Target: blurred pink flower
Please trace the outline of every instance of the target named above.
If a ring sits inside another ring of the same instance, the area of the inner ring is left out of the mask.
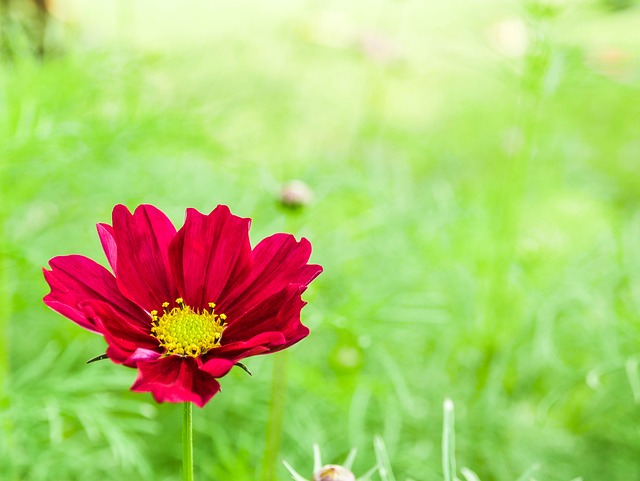
[[[401,59],[401,56],[396,44],[392,39],[380,33],[373,31],[367,31],[360,35],[358,42],[360,48],[365,57],[376,63],[384,65],[390,64]]]
[[[632,80],[637,66],[638,62],[634,60],[633,56],[624,50],[613,47],[609,47],[602,49],[595,49],[589,53],[587,60],[591,68],[596,72],[618,81]]]

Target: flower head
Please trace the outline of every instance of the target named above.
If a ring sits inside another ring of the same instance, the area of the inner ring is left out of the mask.
[[[279,198],[281,204],[286,207],[292,209],[298,209],[307,205],[313,200],[313,193],[307,184],[298,180],[294,180],[289,182],[288,182],[281,187]]]
[[[342,466],[338,465],[324,465],[321,469],[314,473],[313,481],[356,481],[354,474],[348,469]]]
[[[220,205],[208,215],[188,208],[184,225],[177,231],[169,219],[153,205],[141,205],[132,213],[122,204],[114,208],[112,225],[98,224],[98,233],[112,272],[87,257],[78,255],[60,256],[50,260],[50,270],[44,269],[44,276],[52,290],[44,299],[45,304],[84,328],[104,336],[107,346],[106,355],[115,363],[138,369],[138,376],[131,389],[138,392],[151,392],[157,402],[192,402],[202,407],[221,389],[217,379],[227,374],[234,365],[246,357],[283,350],[306,337],[309,331],[300,321],[300,312],[305,303],[300,297],[308,285],[322,270],[321,266],[307,263],[311,253],[311,245],[306,239],[296,240],[292,235],[279,233],[262,240],[252,250],[249,239],[250,220],[233,215],[226,206]]]
[[[357,450],[354,448],[350,451],[342,465],[331,464],[323,465],[321,459],[320,447],[315,443],[313,447],[314,457],[314,464],[312,481],[368,481],[375,472],[379,470],[380,465],[376,465],[360,477],[356,478],[351,469],[357,453]],[[298,473],[286,460],[282,462],[291,475],[294,481],[309,481]]]

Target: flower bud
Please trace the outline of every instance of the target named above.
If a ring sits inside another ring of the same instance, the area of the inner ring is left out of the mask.
[[[355,477],[353,473],[349,470],[341,466],[337,465],[325,465],[319,470],[315,472],[313,477],[313,481],[355,481]]]
[[[312,191],[304,182],[297,180],[288,182],[282,186],[279,197],[280,202],[286,207],[294,209],[306,206],[312,201],[313,195]]]

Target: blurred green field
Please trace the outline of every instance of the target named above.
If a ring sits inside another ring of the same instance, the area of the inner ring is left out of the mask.
[[[113,204],[154,203],[181,226],[186,206],[208,212],[222,202],[236,214],[252,218],[253,242],[280,230],[309,238],[324,272],[307,291],[303,320],[312,334],[284,355],[289,369],[281,458],[306,475],[312,470],[311,444],[319,442],[326,462],[337,462],[357,446],[356,475],[374,465],[373,437],[383,436],[397,480],[441,480],[442,401],[449,396],[456,405],[457,464],[472,469],[482,481],[627,481],[640,478],[640,36],[640,5],[613,13],[595,1],[489,1],[421,2],[416,0],[338,1],[66,1],[56,2],[51,56],[41,62],[28,53],[16,32],[14,60],[0,63],[0,330],[0,480],[179,480],[181,407],[128,391],[136,372],[104,361],[86,366],[85,360],[103,352],[105,343],[42,305],[47,289],[40,270],[52,256],[78,252],[104,262],[94,224],[109,221]],[[196,479],[246,481],[261,479],[273,357],[247,359],[253,378],[236,369],[221,381],[223,391],[195,415]],[[315,202],[292,213],[278,205],[279,186],[295,178],[309,184]],[[280,465],[279,480],[291,478]]]

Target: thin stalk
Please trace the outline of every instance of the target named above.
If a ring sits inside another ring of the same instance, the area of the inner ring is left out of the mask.
[[[193,456],[193,438],[192,405],[189,401],[183,404],[183,419],[182,442],[183,472],[183,481],[194,481]]]
[[[12,298],[10,288],[10,265],[8,257],[9,249],[2,228],[0,228],[0,412],[5,412],[11,407],[9,379],[10,374],[9,355],[9,319],[12,308]],[[6,416],[0,424],[0,436],[4,437],[6,445],[10,452],[16,448],[15,441],[15,423],[10,416]],[[13,456],[8,456],[9,464],[4,471],[7,473],[8,479],[18,479],[17,468]]]
[[[263,465],[263,475],[262,479],[265,481],[275,481],[277,477],[278,455],[280,450],[285,399],[287,363],[287,355],[284,351],[274,355],[273,373],[269,414],[267,425],[266,438],[266,444]]]
[[[444,481],[459,481],[456,476],[455,441],[454,405],[451,399],[447,398],[444,402],[444,417],[442,443],[442,460]]]
[[[0,404],[8,392],[9,364],[9,319],[12,307],[11,304],[10,283],[9,262],[8,258],[9,252],[8,244],[5,241],[4,232],[0,228]]]

